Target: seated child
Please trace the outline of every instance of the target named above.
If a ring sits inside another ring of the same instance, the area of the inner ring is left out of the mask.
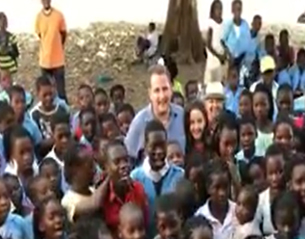
[[[252,186],[247,186],[242,188],[238,196],[236,206],[235,212],[234,229],[231,239],[243,239],[250,235],[261,235],[260,227],[258,223],[256,223],[255,216],[256,211],[258,204],[258,200],[259,198],[257,193]]]
[[[176,141],[169,141],[167,144],[167,159],[169,162],[174,164],[178,166],[183,168],[184,166],[184,158],[183,151],[182,151],[180,146],[178,142]]]
[[[171,102],[180,106],[183,108],[184,108],[184,101],[185,103],[183,95],[179,92],[173,92],[172,98]]]
[[[183,238],[188,239],[213,239],[213,230],[212,226],[208,220],[205,217],[201,216],[196,216],[189,218],[185,223],[183,229]]]
[[[143,212],[140,207],[139,208],[136,204],[129,202],[131,203],[125,203],[120,210],[119,217],[119,221],[118,236],[122,239],[145,239],[146,237],[146,232],[145,221]]]
[[[116,115],[117,122],[119,126],[121,133],[125,137],[129,129],[131,123],[135,115],[135,113],[134,109],[131,104],[125,103],[123,104],[117,108]]]
[[[98,126],[97,122],[97,118],[95,110],[93,107],[88,107],[88,108],[81,110],[79,116],[79,120],[82,133],[82,135],[79,141],[81,143],[85,145],[92,150],[95,137],[97,136],[97,130]]]
[[[18,179],[15,175],[12,175],[7,173],[3,175],[3,179],[5,183],[6,187],[9,192],[12,205],[11,207],[12,213],[22,216],[24,216],[24,212],[22,204],[22,200],[23,196],[22,189]]]

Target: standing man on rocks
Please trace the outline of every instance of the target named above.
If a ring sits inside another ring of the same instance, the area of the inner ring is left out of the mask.
[[[51,6],[51,0],[41,0],[43,8],[38,14],[36,20],[35,27],[35,31],[38,36],[40,40],[40,45],[39,64],[42,70],[42,74],[47,75],[51,77],[55,80],[56,84],[57,90],[59,97],[67,101],[66,93],[65,88],[65,60],[64,45],[66,40],[67,32],[66,27],[66,23],[63,14],[55,8]]]

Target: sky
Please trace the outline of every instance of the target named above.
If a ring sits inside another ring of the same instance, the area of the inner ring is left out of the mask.
[[[82,27],[86,27],[90,22],[105,21],[117,22],[122,21],[145,24],[150,21],[161,22],[165,21],[168,4],[168,0],[53,0],[53,5],[59,9],[64,13],[67,22],[68,28]],[[301,0],[243,0],[244,6],[243,15],[249,22],[256,13],[262,15],[264,22],[273,23],[283,23],[294,24],[299,16],[305,9],[305,1]],[[35,19],[37,13],[41,7],[40,0],[0,0],[0,11],[4,11],[8,17],[10,30],[16,32],[33,32]],[[199,23],[203,30],[206,26],[206,22],[208,18],[209,8],[212,0],[198,0]],[[230,8],[231,0],[222,0],[224,7],[224,18],[231,17]]]

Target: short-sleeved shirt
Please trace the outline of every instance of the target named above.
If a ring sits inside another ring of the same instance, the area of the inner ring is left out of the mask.
[[[4,223],[0,228],[0,235],[2,239],[27,239],[34,238],[30,236],[30,233],[28,229],[27,231],[27,226],[25,220],[21,217],[18,215],[10,213],[7,217]]]
[[[36,20],[35,29],[36,33],[40,38],[40,52],[39,61],[40,67],[48,69],[56,68],[64,66],[64,47],[62,41],[62,37],[61,33],[66,31],[66,25],[64,17],[62,13],[56,9],[52,8],[48,14],[43,10],[38,13]]]

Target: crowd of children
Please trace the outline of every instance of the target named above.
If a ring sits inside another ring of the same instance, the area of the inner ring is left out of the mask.
[[[305,49],[298,49],[295,60],[294,50],[289,43],[289,34],[287,30],[281,30],[278,47],[272,34],[267,34],[262,45],[259,38],[262,18],[258,15],[253,18],[252,28],[241,18],[242,2],[238,0],[232,2],[233,19],[223,29],[221,0],[214,0],[211,7],[207,45],[207,68],[205,86],[196,80],[189,80],[183,88],[179,81],[177,65],[171,57],[165,56],[155,65],[150,68],[149,93],[150,104],[136,113],[132,105],[125,102],[125,87],[119,84],[112,86],[109,93],[102,88],[81,84],[77,91],[78,110],[72,110],[66,101],[60,97],[55,75],[45,73],[36,79],[36,99],[20,85],[13,84],[12,77],[17,70],[18,47],[15,36],[7,32],[7,20],[5,14],[0,13],[0,122],[0,238],[63,239],[67,238],[86,239],[110,238],[133,239],[153,238],[170,239],[184,238],[188,239],[305,238],[305,123],[304,119],[305,103],[304,91],[305,87]],[[52,11],[49,0],[42,0],[48,7],[48,15]]]

